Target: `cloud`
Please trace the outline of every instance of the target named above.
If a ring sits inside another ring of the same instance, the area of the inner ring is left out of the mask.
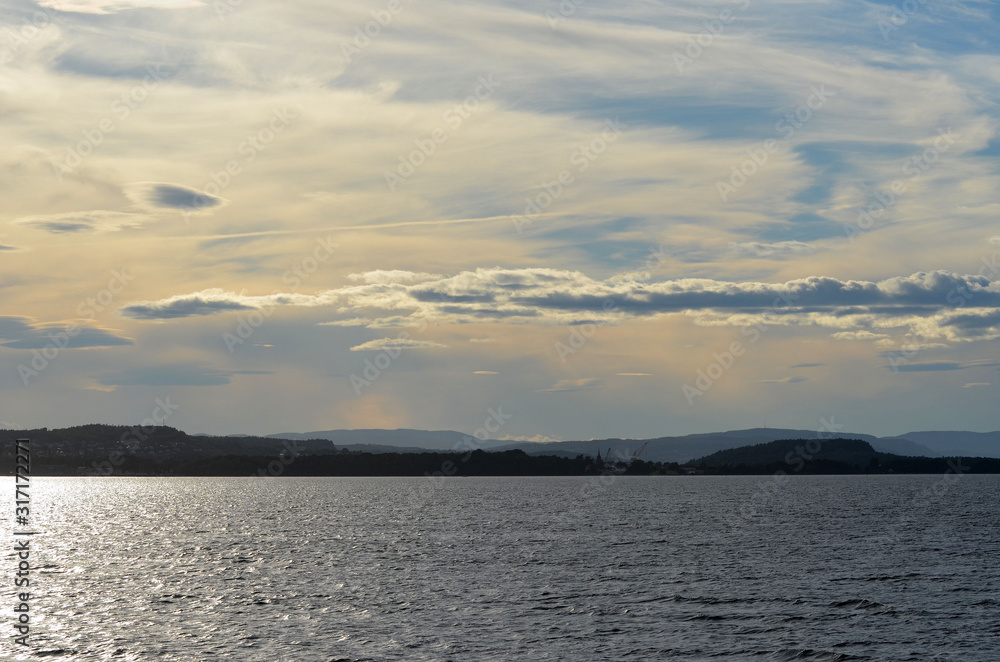
[[[1000,363],[981,361],[963,363],[951,361],[937,360],[931,361],[907,362],[896,362],[888,368],[901,372],[928,372],[961,370],[978,367],[991,367],[1000,365]]]
[[[829,365],[821,362],[813,362],[811,363],[802,363],[789,366],[791,368],[802,368],[823,367]]]
[[[741,254],[764,258],[770,257],[783,258],[814,253],[817,249],[809,244],[798,241],[782,241],[774,243],[753,242],[737,243],[731,244],[732,249],[736,252]]]
[[[177,209],[184,210],[194,213],[222,206],[228,202],[223,198],[177,184],[154,182],[137,182],[126,187],[126,194],[135,202],[143,207],[155,209]]]
[[[496,342],[496,339],[491,337],[486,337],[482,338],[470,338],[468,342],[475,343],[491,343]]]
[[[369,341],[362,344],[351,347],[351,351],[375,351],[389,349],[422,349],[445,348],[447,345],[435,342],[410,339],[392,338],[382,338]]]
[[[628,377],[637,376],[652,376],[652,373],[628,372],[620,372],[615,374],[618,376],[630,376]]]
[[[891,336],[887,334],[874,333],[866,330],[848,331],[834,333],[830,336],[836,340],[865,340],[878,341],[891,340]]]
[[[401,283],[406,283],[421,282],[439,279],[444,276],[436,274],[417,272],[413,272],[402,270],[375,270],[367,272],[349,274],[348,278],[353,281],[359,281],[370,284]]]
[[[271,374],[265,371],[226,371],[195,363],[181,363],[177,364],[166,364],[128,368],[124,370],[100,375],[96,379],[99,384],[106,386],[213,386],[230,384],[233,376],[239,374]]]
[[[971,382],[963,385],[962,388],[970,388],[990,386],[990,383],[978,382]]]
[[[63,12],[85,13],[92,14],[108,14],[134,8],[149,8],[176,9],[193,7],[204,4],[197,0],[39,0],[39,6],[53,9]]]
[[[881,279],[998,252],[996,223],[998,60],[990,3],[934,4],[886,39],[875,28],[890,3],[752,3],[700,57],[679,72],[672,54],[684,51],[725,3],[583,3],[553,31],[541,8],[524,3],[422,3],[413,16],[408,8],[347,66],[337,45],[373,19],[365,3],[258,3],[205,0],[194,10],[150,10],[141,7],[192,5],[152,0],[40,0],[50,7],[110,15],[57,14],[32,39],[0,44],[0,58],[15,57],[0,86],[5,148],[0,158],[5,220],[79,210],[131,211],[157,218],[157,231],[95,233],[78,224],[59,237],[19,226],[6,244],[56,239],[53,249],[3,253],[5,309],[60,321],[113,263],[138,264],[144,273],[112,303],[129,319],[117,325],[135,337],[147,362],[160,363],[181,344],[213,342],[240,317],[274,314],[266,339],[281,349],[230,356],[225,361],[267,361],[310,372],[311,340],[343,350],[410,325],[489,323],[422,337],[528,361],[566,333],[550,327],[594,322],[632,327],[599,331],[605,351],[586,352],[577,372],[540,376],[506,367],[501,378],[513,388],[543,388],[564,377],[595,375],[620,390],[687,377],[682,364],[750,324],[770,328],[746,371],[751,389],[757,379],[791,375],[787,360],[827,361],[838,370],[795,369],[829,392],[830,412],[861,383],[872,402],[865,415],[883,428],[935,402],[941,419],[983,428],[987,410],[937,399],[930,391],[883,388],[868,382],[874,350],[908,347],[907,331],[950,343],[988,339],[1000,331],[989,285],[959,308],[946,300],[959,280],[898,293]],[[211,427],[275,416],[300,422],[320,388],[308,374],[273,381],[295,405],[267,414],[270,391],[218,388],[200,410]],[[503,86],[389,195],[383,173],[396,171],[442,122],[442,113],[473,91],[478,77],[492,73]],[[438,416],[455,422],[476,402],[431,397],[462,386],[436,369],[417,376],[433,404],[388,399],[381,410],[412,424]],[[683,410],[675,425],[693,430],[745,417],[748,391],[734,384],[717,393],[719,408]],[[312,238],[335,231],[344,248],[286,297],[272,295],[286,269],[306,266]],[[593,407],[573,418],[545,410],[517,423],[574,437],[608,424]],[[248,162],[240,142],[265,130],[272,111],[286,104],[301,104],[301,116]],[[717,190],[768,137],[781,145],[725,202]],[[507,214],[521,214],[565,168],[575,177],[519,235]],[[569,160],[619,114],[626,130],[582,172]],[[955,126],[956,142],[914,180],[903,180],[905,160],[927,153],[945,124]],[[662,412],[625,393],[633,405],[628,434],[655,429]],[[852,242],[844,234],[898,180],[906,185]],[[46,415],[46,397],[37,397],[19,417],[80,419],[90,399]],[[81,148],[90,154],[55,186],[51,162]],[[459,376],[494,363],[475,350],[452,366]],[[162,62],[169,77],[154,90],[142,84],[147,66]],[[374,329],[319,334],[301,327],[318,321]],[[811,116],[784,137],[775,123],[798,110]],[[656,369],[657,380],[613,376],[632,364]],[[189,208],[208,213],[193,234],[176,217]],[[90,150],[85,142],[105,117],[117,127]],[[244,166],[223,191],[207,183],[222,179],[230,159]],[[137,92],[145,99],[123,119],[118,99]],[[821,109],[809,101],[813,84],[834,93]],[[854,333],[862,347],[833,343],[830,333]],[[129,208],[121,184],[144,181]],[[130,416],[127,396],[102,412]],[[222,234],[263,229],[255,243]],[[458,338],[496,336],[489,349]],[[791,357],[784,350],[802,340],[810,351]],[[439,225],[443,222],[501,217],[505,220]],[[205,189],[233,202],[196,198]],[[214,10],[240,5],[221,22]],[[86,375],[127,367],[108,364]]]
[[[757,380],[756,383],[763,384],[784,384],[797,383],[802,382],[807,380],[806,378],[797,376],[795,377],[788,377],[779,379],[763,380]]]
[[[572,392],[584,390],[597,389],[602,385],[602,380],[597,378],[582,378],[580,379],[564,379],[547,388],[541,389],[537,392]]]
[[[694,278],[649,282],[612,278],[602,281],[589,278],[581,272],[546,268],[509,269],[483,268],[428,280],[424,273],[417,280],[411,272],[379,272],[365,282],[311,295],[283,293],[255,297],[216,289],[123,306],[121,314],[138,319],[166,319],[284,305],[326,307],[346,317],[325,324],[377,328],[416,326],[431,320],[439,324],[494,322],[541,325],[614,324],[672,314],[691,314],[698,324],[733,326],[785,324],[818,326],[839,329],[834,338],[891,341],[886,329],[922,327],[922,333],[952,340],[980,340],[1000,337],[1000,282],[976,275],[962,275],[944,271],[924,272],[877,281],[847,280],[816,276],[775,283],[751,281],[739,282]],[[953,303],[960,293],[963,306]]]
[[[126,317],[143,320],[155,320],[210,315],[222,312],[236,311],[259,310],[261,306],[240,301],[241,295],[219,289],[210,289],[188,295],[180,295],[153,302],[136,302],[120,309],[119,313]]]
[[[996,245],[1000,245],[1000,236],[994,236],[989,239],[989,243]]]
[[[81,349],[133,345],[134,341],[112,330],[90,325],[81,320],[64,322],[36,323],[31,317],[17,316],[0,316],[0,346],[16,349],[41,349],[52,346],[61,349]]]
[[[495,375],[499,374],[499,373],[495,371],[491,371],[481,370],[479,371],[474,371],[473,374],[480,375]]]
[[[55,234],[89,232],[109,232],[138,227],[150,221],[151,217],[145,214],[99,210],[30,216],[18,218],[13,223],[46,231]]]

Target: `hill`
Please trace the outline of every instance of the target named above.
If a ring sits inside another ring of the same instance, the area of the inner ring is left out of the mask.
[[[431,431],[408,429],[387,430],[383,429],[339,429],[301,433],[282,433],[266,435],[269,439],[324,439],[332,442],[339,447],[349,447],[361,449],[362,446],[372,447],[441,450],[467,449],[470,435],[448,430]],[[474,439],[477,446],[484,449],[504,446],[507,442]]]
[[[835,463],[845,465],[857,469],[865,469],[872,465],[880,455],[868,442],[862,440],[841,438],[825,440],[814,439],[780,440],[720,451],[709,455],[695,462],[697,466],[716,467],[745,467],[780,464],[784,464],[801,469],[808,465]]]
[[[641,475],[691,473],[690,468],[645,457],[628,462],[642,442],[616,439],[621,455],[598,458],[595,450],[609,441],[557,443],[558,451],[484,450],[470,445],[470,438],[462,435],[463,450],[431,450],[375,445],[359,445],[371,452],[349,451],[324,439],[281,439],[246,436],[212,437],[191,435],[167,426],[145,428],[104,425],[88,425],[62,429],[0,430],[0,454],[6,474],[13,472],[14,439],[29,437],[33,475],[298,475],[351,476],[427,475],[450,463],[456,472],[466,475],[579,475],[605,473]],[[784,439],[717,450],[698,459],[696,472],[722,474],[789,472],[820,473],[939,473],[951,470],[956,460],[948,458],[908,457],[880,452],[864,439],[819,439],[813,435],[807,438]],[[704,448],[713,444],[739,445],[742,440],[759,438],[753,430],[720,435],[698,435],[698,439],[666,438],[649,442],[649,446],[689,452],[695,443]],[[968,464],[970,473],[1000,473],[1000,459],[974,457],[957,460]],[[595,447],[594,454],[569,452],[577,443]]]
[[[756,428],[716,433],[707,433],[650,439],[641,456],[642,459],[655,462],[686,462],[718,451],[779,440],[800,439],[818,439],[820,435],[814,430]],[[552,442],[540,443],[522,442],[499,446],[498,450],[520,449],[532,455],[562,453],[571,456],[578,454],[595,456],[598,451],[603,456],[610,450],[612,458],[628,459],[645,444],[647,440],[635,439],[603,439],[601,440]],[[894,438],[881,439],[871,435],[838,432],[837,436],[865,440],[877,451],[905,455],[934,457],[941,454],[908,439]],[[824,437],[829,438],[832,434],[826,433]]]
[[[867,441],[842,438],[824,440],[812,439],[781,440],[717,452],[695,461],[693,465],[701,472],[717,474],[762,474],[777,473],[826,474],[871,473],[875,474],[896,473],[945,474],[958,473],[1000,473],[1000,458],[958,456],[952,457],[910,457],[878,452]]]
[[[30,438],[32,464],[38,469],[37,474],[46,467],[59,473],[82,473],[81,469],[91,469],[102,466],[112,458],[128,457],[140,472],[162,463],[174,463],[227,455],[268,456],[275,457],[286,451],[287,441],[257,437],[215,437],[193,436],[172,427],[160,426],[145,428],[94,424],[60,429],[0,430],[0,458],[9,459],[13,456],[14,441],[19,438]],[[328,440],[313,439],[309,440],[296,440],[296,452],[301,454],[320,455],[338,453],[338,449]]]

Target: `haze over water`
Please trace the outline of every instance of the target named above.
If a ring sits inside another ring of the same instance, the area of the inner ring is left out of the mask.
[[[1000,476],[967,476],[948,483],[940,476],[857,476],[792,476],[780,489],[769,490],[770,477],[615,477],[603,485],[595,478],[455,478],[444,482],[420,505],[412,499],[426,478],[38,478],[33,490],[36,536],[34,651],[54,660],[580,660],[713,659],[736,660],[996,660],[1000,654],[997,498]],[[10,640],[3,638],[4,656],[12,655]]]

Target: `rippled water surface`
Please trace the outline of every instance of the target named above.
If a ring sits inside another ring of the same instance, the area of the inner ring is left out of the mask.
[[[4,659],[93,660],[610,660],[1000,660],[1000,476],[852,476],[792,477],[780,484],[770,477],[693,477],[589,478],[450,478],[439,485],[418,478],[35,478],[32,487],[33,525],[43,533],[33,539],[33,644],[29,655],[12,643],[12,579],[17,560],[7,552],[3,581]],[[1,482],[12,505],[14,485],[9,477]]]

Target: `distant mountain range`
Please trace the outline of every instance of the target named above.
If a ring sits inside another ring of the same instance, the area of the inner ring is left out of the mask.
[[[337,430],[275,434],[266,436],[234,435],[223,436],[189,435],[175,428],[159,427],[144,431],[136,427],[87,425],[63,429],[0,430],[0,458],[12,457],[14,439],[25,437],[32,439],[32,456],[40,471],[76,472],[113,466],[139,473],[154,473],[187,462],[201,462],[208,458],[235,457],[275,458],[293,452],[297,455],[328,456],[347,453],[398,453],[492,451],[521,451],[530,456],[552,455],[573,460],[576,456],[622,462],[635,457],[651,463],[686,463],[724,451],[781,441],[843,438],[867,443],[873,453],[912,457],[973,457],[1000,458],[1000,432],[985,433],[946,431],[913,432],[899,437],[882,437],[837,431],[825,435],[809,430],[763,428],[650,439],[614,439],[549,442],[482,440],[454,431],[394,430]]]
[[[612,459],[628,459],[645,445],[640,459],[656,462],[686,462],[718,451],[779,440],[841,437],[867,441],[875,451],[899,455],[932,457],[957,456],[1000,457],[1000,432],[929,431],[908,433],[898,437],[879,437],[865,434],[841,432],[820,434],[815,430],[755,428],[743,430],[646,439],[613,439],[547,442],[475,441],[478,447],[487,450],[523,450],[531,455],[557,455],[571,458],[579,454],[595,456],[599,451],[603,458],[610,449]],[[373,429],[369,430],[334,430],[266,435],[276,439],[324,439],[332,441],[338,448],[369,452],[397,452],[404,449],[450,450],[467,447],[469,436],[455,431],[427,431],[407,429],[391,430]]]
[[[600,450],[603,456],[610,450],[613,458],[630,457],[645,445],[640,459],[663,462],[686,462],[722,450],[786,439],[807,439],[841,437],[866,441],[877,451],[902,455],[936,457],[944,454],[925,444],[920,444],[904,438],[879,438],[872,435],[853,433],[818,434],[816,430],[755,428],[716,433],[704,433],[673,437],[664,437],[646,440],[614,439],[505,446],[500,449],[519,448],[532,454],[540,452],[561,452],[593,454]],[[1000,453],[1000,442],[994,446]]]
[[[1000,457],[1000,432],[936,431],[924,431],[907,433],[901,437],[931,448],[941,456],[954,455],[960,454],[970,456],[993,457]]]
[[[398,452],[403,449],[448,450],[469,450],[469,435],[447,430],[439,431],[431,431],[407,429],[388,430],[382,429],[353,429],[351,430],[332,430],[303,433],[283,433],[266,435],[267,438],[277,439],[304,440],[323,439],[331,441],[336,447],[365,452]],[[473,439],[476,448],[489,450],[506,445],[510,442],[502,441]]]

